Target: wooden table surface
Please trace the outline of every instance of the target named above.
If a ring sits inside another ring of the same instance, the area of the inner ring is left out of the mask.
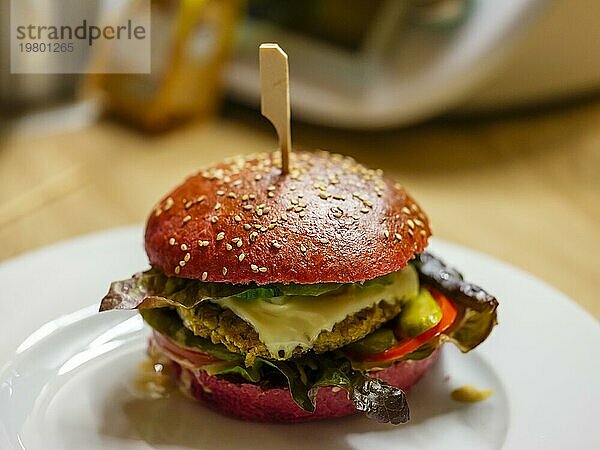
[[[600,236],[600,100],[595,100],[539,112],[492,119],[437,121],[407,129],[368,133],[328,130],[296,123],[293,128],[294,146],[306,148],[317,147],[351,155],[370,166],[379,167],[406,186],[428,212],[436,236],[488,253],[538,276],[567,294],[599,319]],[[157,199],[191,172],[233,154],[260,151],[277,146],[273,131],[255,113],[232,107],[213,120],[192,124],[163,135],[147,136],[105,119],[71,131],[39,132],[31,123],[4,128],[0,137],[0,260],[73,236],[127,224],[142,223]],[[45,128],[61,130],[63,117],[46,116]]]

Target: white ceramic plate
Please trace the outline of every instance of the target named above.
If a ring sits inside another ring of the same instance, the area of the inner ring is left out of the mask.
[[[150,399],[137,392],[133,384],[140,363],[144,358],[146,332],[139,317],[131,312],[96,313],[97,307],[111,280],[125,277],[147,266],[139,226],[83,237],[16,258],[0,266],[1,299],[0,304],[0,360],[5,364],[0,374],[0,449],[178,449],[259,448],[265,450],[286,448],[369,449],[440,448],[449,449],[524,448],[600,449],[600,328],[597,322],[561,293],[526,274],[483,255],[437,240],[431,246],[433,251],[462,270],[468,278],[486,287],[500,299],[499,324],[486,343],[465,356],[448,344],[434,369],[409,393],[413,419],[410,424],[397,427],[376,424],[360,416],[311,424],[285,425],[246,423],[220,416],[191,401],[176,396],[169,399]],[[494,396],[478,404],[458,404],[449,399],[450,390],[465,384],[494,389]]]

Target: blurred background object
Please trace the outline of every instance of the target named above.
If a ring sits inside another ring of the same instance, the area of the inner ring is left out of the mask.
[[[276,40],[285,48],[291,59],[292,101],[295,117],[311,122],[343,127],[385,127],[410,124],[447,111],[501,110],[555,101],[597,90],[600,86],[600,26],[600,2],[593,0],[570,1],[566,0],[440,0],[320,1],[297,2],[266,0],[249,0],[249,16],[242,29],[235,60],[227,76],[228,86],[235,96],[253,105],[258,97],[255,49],[258,42]]]
[[[221,78],[223,66],[231,48],[234,29],[240,6],[239,0],[152,0],[151,29],[152,40],[151,55],[151,74],[92,74],[89,79],[88,94],[93,96],[93,89],[101,90],[103,106],[111,114],[122,118],[149,131],[159,131],[180,124],[193,117],[204,117],[215,111],[221,98]],[[115,55],[98,52],[96,64],[108,64],[107,59],[115,59]],[[132,58],[136,55],[117,55],[121,58]]]
[[[600,86],[600,26],[600,1],[590,0],[572,2],[565,0],[319,0],[295,1],[268,0],[152,0],[152,75],[115,75],[96,77],[95,85],[101,87],[109,111],[145,127],[159,130],[186,117],[208,115],[220,102],[223,82],[230,97],[256,108],[258,98],[257,46],[261,42],[278,41],[291,57],[291,90],[294,118],[328,126],[374,128],[406,125],[448,112],[463,114],[502,111],[551,103],[597,91]],[[1,44],[0,102],[8,112],[37,105],[47,105],[50,100],[72,99],[80,80],[75,76],[9,75],[8,39],[4,31]],[[0,0],[2,28],[7,30],[9,0]],[[99,1],[80,2],[93,18],[98,13]],[[223,66],[230,49],[235,27],[234,53],[221,80]],[[63,14],[44,3],[37,13]]]

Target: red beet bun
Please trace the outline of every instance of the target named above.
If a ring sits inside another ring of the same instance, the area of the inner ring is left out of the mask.
[[[174,374],[181,387],[196,399],[225,415],[253,421],[291,423],[302,422],[346,416],[358,412],[344,390],[330,387],[320,388],[317,395],[315,412],[310,413],[300,408],[293,400],[287,388],[273,388],[265,390],[257,385],[246,383],[233,383],[217,376],[211,376],[201,370],[198,375],[172,361],[176,369]],[[371,375],[405,391],[415,384],[427,371],[439,356],[439,348],[427,358],[421,360],[399,362],[386,369]]]
[[[145,244],[151,265],[167,275],[216,282],[265,284],[279,282],[284,283],[355,282],[370,279],[402,269],[415,254],[423,251],[427,244],[430,231],[427,218],[415,202],[401,186],[383,177],[381,171],[368,169],[349,158],[321,151],[313,152],[296,151],[291,154],[290,174],[282,176],[278,153],[233,158],[190,177],[160,202],[148,218],[145,236]]]

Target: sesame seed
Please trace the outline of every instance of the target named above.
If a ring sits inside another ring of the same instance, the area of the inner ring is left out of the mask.
[[[222,203],[217,202],[215,205],[214,209],[216,210],[220,209],[222,205],[220,204]]]
[[[219,232],[216,237],[216,241],[223,240],[225,236],[225,233],[223,232]]]
[[[179,266],[176,266],[174,270],[175,274],[179,274],[181,269],[180,268]]]
[[[188,248],[188,246],[184,243],[183,245],[182,243],[180,247],[182,251],[186,251]]]
[[[275,194],[273,193],[275,192],[268,192],[267,196],[270,198],[273,198]]]
[[[229,252],[229,250],[233,250],[231,249],[233,248],[231,244],[227,243],[226,246],[226,248]]]
[[[304,254],[307,250],[307,248],[302,244],[301,244],[300,249]]]
[[[200,203],[206,199],[206,196],[204,195],[200,195],[202,196],[197,197],[196,202],[199,203]]]
[[[330,194],[329,194],[325,192],[321,192],[319,195],[319,196],[321,199],[325,199],[325,200],[329,198]]]
[[[258,236],[258,233],[255,231],[253,231],[250,235],[250,241],[254,241]]]
[[[423,236],[426,236],[427,234],[427,232],[423,229],[421,229],[419,233]]]
[[[277,188],[273,185],[270,185],[267,189],[267,191],[273,191]]]
[[[176,243],[175,237],[174,239],[172,236],[169,240],[169,244],[172,246],[174,246]]]
[[[256,174],[255,179],[257,181],[261,180],[262,176],[260,174]]]
[[[251,205],[247,204],[243,206],[243,209],[248,210],[254,209],[255,208]]]
[[[168,211],[174,204],[174,202],[172,198],[170,197],[169,196],[166,200],[164,208],[165,211]]]
[[[160,207],[159,207],[155,209],[155,217],[157,217],[161,215],[163,211]]]
[[[215,193],[219,196],[223,196],[225,193],[223,190],[219,190]]]
[[[363,213],[368,213],[369,211],[369,209],[367,208],[362,208],[360,211]]]
[[[254,200],[256,198],[256,194],[251,193],[249,196],[250,201],[251,200]]]
[[[263,273],[267,272],[268,269],[265,267],[261,267],[257,270],[259,270],[259,272]]]
[[[408,219],[407,221],[407,225],[412,229],[414,229],[415,225],[412,219]]]
[[[250,224],[244,224],[244,229],[248,231],[249,230],[252,228]]]
[[[242,220],[242,219],[239,215],[235,215],[234,218],[235,221],[237,222],[241,222]]]
[[[238,259],[240,262],[243,261],[244,257],[245,259],[245,255],[246,254],[242,253],[238,256]]]
[[[329,242],[330,241],[326,238],[325,237],[317,239],[320,241],[318,242],[324,243],[324,244]]]
[[[191,216],[190,215],[186,215],[183,219],[183,223],[186,223],[191,220]]]
[[[208,275],[208,274],[206,271],[202,273],[201,280],[204,281],[207,279]]]
[[[259,230],[262,232],[268,231],[267,230],[268,228],[264,226],[261,226]]]
[[[193,204],[193,203],[191,200],[189,201],[184,205],[185,209],[189,209]]]
[[[249,197],[248,194],[244,194],[242,197],[243,202],[244,201],[247,201]]]
[[[179,265],[182,267],[184,267],[186,263],[184,260],[180,260],[182,261],[179,261]]]
[[[234,192],[230,192],[226,195],[230,198],[234,198],[233,199],[237,198],[237,196]]]
[[[397,233],[395,233],[394,236],[397,240],[401,241],[402,239],[402,238],[401,234]]]
[[[239,241],[241,241],[241,238],[237,237],[234,237],[232,240],[232,242],[237,243]]]
[[[236,245],[239,249],[243,244],[243,241],[241,240],[239,240],[236,244]]]
[[[345,200],[345,197],[341,195],[333,195],[332,197],[337,200]]]
[[[191,255],[188,251],[184,257],[184,261],[187,262],[188,262],[191,256]]]
[[[301,217],[301,218],[305,216],[305,214],[303,211],[299,213],[299,217]]]
[[[287,221],[288,219],[288,217],[286,213],[282,213],[281,216],[281,218],[283,221]]]
[[[258,266],[254,264],[251,264],[250,266],[252,271],[257,272],[258,270]]]
[[[219,219],[218,218],[217,216],[212,216],[211,219],[210,219],[212,223],[217,223]]]
[[[388,238],[389,238],[390,234],[388,229],[385,229],[384,232],[385,237]]]
[[[409,208],[405,207],[404,206],[401,210],[401,212],[405,213],[406,214],[410,214],[411,212]]]
[[[228,269],[225,267],[223,267],[222,272],[224,276],[227,274]]]
[[[256,212],[257,216],[259,216],[259,217],[263,215],[263,210],[261,209],[257,209]]]

